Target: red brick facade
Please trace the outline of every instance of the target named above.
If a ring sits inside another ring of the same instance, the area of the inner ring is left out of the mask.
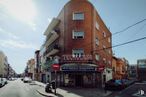
[[[56,31],[59,36],[52,44],[54,43],[58,45],[59,49],[60,50],[56,53],[48,54],[50,50],[51,44],[45,48],[49,50],[44,54],[48,57],[53,57],[57,56],[61,58],[61,60],[59,63],[61,66],[61,74],[59,74],[60,78],[59,80],[60,85],[62,85],[67,86],[65,85],[74,86],[82,86],[87,87],[85,86],[96,87],[98,83],[100,85],[106,81],[106,78],[102,78],[104,77],[102,76],[106,77],[104,71],[106,72],[107,70],[103,68],[111,68],[112,60],[112,49],[110,48],[112,44],[111,41],[111,33],[106,26],[98,14],[96,10],[92,4],[87,0],[70,0],[64,7],[61,11],[57,18],[60,22],[52,29],[50,30],[56,30]],[[68,55],[72,56],[73,55],[73,51],[77,49],[81,49],[82,54],[75,53],[75,55],[81,55],[82,56],[77,59],[73,59],[67,58],[68,62],[62,60],[62,56]],[[83,57],[87,57],[86,61],[81,59]],[[75,32],[79,31],[81,33],[80,34]],[[81,18],[77,21],[76,18]],[[80,62],[77,61],[80,60]]]
[[[72,54],[72,49],[79,48],[85,49],[84,50],[85,55],[92,55],[94,60],[93,59],[93,63],[101,65],[105,65],[103,61],[103,57],[104,59],[105,57],[106,63],[111,65],[112,59],[112,50],[111,48],[109,49],[103,50],[103,46],[105,46],[105,48],[110,47],[111,47],[112,44],[111,41],[111,33],[106,26],[98,14],[96,10],[93,5],[86,0],[72,0],[66,4],[62,10],[57,18],[61,21],[59,25],[59,28],[61,33],[59,41],[62,49],[61,54]],[[78,31],[84,31],[85,34],[84,39],[72,39],[72,32],[73,30]],[[77,13],[75,12],[83,12],[84,14],[84,20],[73,20],[73,13]],[[95,60],[95,54],[99,54],[99,61]],[[97,37],[99,41],[99,45],[96,45],[95,41],[96,37]],[[99,29],[96,29],[96,22],[98,23],[99,27]],[[103,32],[104,33],[106,34],[104,38]],[[110,42],[108,42],[108,37],[110,40]]]

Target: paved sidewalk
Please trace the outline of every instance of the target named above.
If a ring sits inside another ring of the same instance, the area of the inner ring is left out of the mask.
[[[46,85],[42,83],[35,81],[35,85],[36,84],[40,86],[42,87],[36,91],[38,92],[38,93],[44,96],[51,97],[104,97],[109,95],[113,92],[107,91],[105,94],[105,91],[101,89],[95,88],[63,88],[65,87],[61,88],[57,88],[56,93],[58,94],[56,95],[52,94],[54,93],[46,93],[45,91],[45,87]]]

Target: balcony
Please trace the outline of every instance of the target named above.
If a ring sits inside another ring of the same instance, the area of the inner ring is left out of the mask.
[[[52,30],[59,24],[60,20],[56,18],[52,18],[54,19],[52,20],[44,34],[44,35],[48,36],[49,34],[49,32],[50,34]]]
[[[59,36],[57,31],[54,30],[52,31],[51,32],[48,36],[46,40],[45,45],[47,47],[56,40]]]
[[[44,56],[48,57],[55,54],[59,52],[60,47],[56,44],[53,44],[49,46],[44,54]]]

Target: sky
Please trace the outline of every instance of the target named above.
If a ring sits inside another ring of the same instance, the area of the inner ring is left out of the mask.
[[[28,59],[33,58],[34,58],[34,54],[35,50],[38,50],[45,40],[45,36],[43,34],[45,31],[50,22],[53,17],[57,17],[59,13],[63,7],[69,0],[0,0],[0,50],[3,51],[8,58],[8,61],[14,70],[18,73],[22,73],[24,70],[26,66]],[[111,33],[114,33],[120,31],[125,28],[133,24],[146,18],[146,13],[145,9],[146,9],[145,3],[146,5],[146,0],[89,0],[94,6],[108,28],[110,29]],[[137,42],[118,47],[113,49],[114,54],[118,57],[124,57],[128,60],[130,64],[136,64],[137,60],[137,59],[146,58],[146,40],[142,40]],[[116,35],[113,35],[112,40],[112,45],[114,45],[133,40],[144,37],[146,37],[146,21],[143,22],[127,30],[126,31]]]

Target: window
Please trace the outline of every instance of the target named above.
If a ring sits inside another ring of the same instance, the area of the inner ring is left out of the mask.
[[[99,30],[99,25],[96,21],[96,26],[95,24],[96,28],[97,29]]]
[[[95,58],[98,62],[100,57],[99,55],[100,54],[95,54]]]
[[[111,50],[108,50],[108,53],[111,54]]]
[[[84,13],[82,12],[78,12],[80,13],[73,13],[73,20],[84,20]]]
[[[83,39],[84,37],[84,32],[82,31],[73,31],[72,34],[72,38],[75,39]]]
[[[73,49],[72,52],[73,57],[82,57],[84,54],[84,50],[82,49]]]
[[[111,61],[108,61],[108,64],[111,65]]]
[[[104,31],[103,33],[103,37],[106,37],[106,33]]]
[[[108,39],[109,44],[111,41],[110,36]]]
[[[106,48],[106,46],[104,44],[103,47],[104,51]]]
[[[106,65],[106,60],[107,59],[103,58],[103,61]]]
[[[96,37],[95,41],[96,45],[99,45],[99,41],[97,37]]]

